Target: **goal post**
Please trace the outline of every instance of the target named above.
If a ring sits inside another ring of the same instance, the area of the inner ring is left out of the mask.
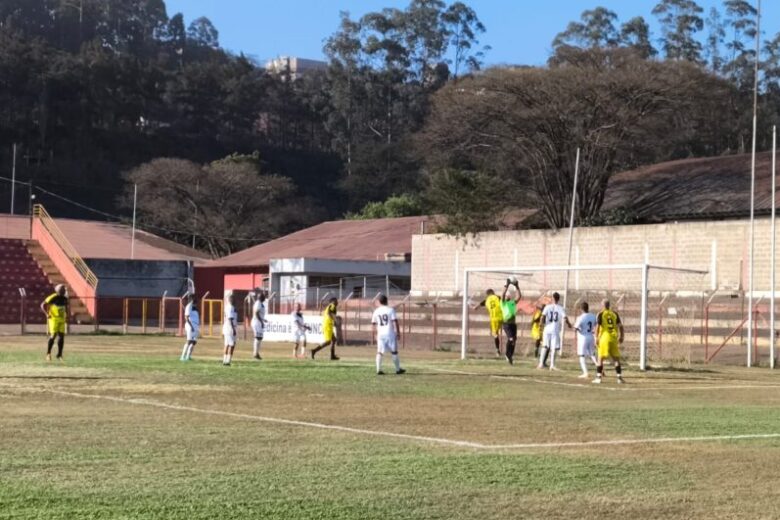
[[[534,308],[551,301],[552,292],[559,291],[567,306],[566,311],[573,321],[578,313],[577,309],[582,302],[589,301],[591,312],[597,313],[602,299],[611,299],[614,309],[618,311],[626,328],[626,353],[637,362],[641,370],[646,370],[651,362],[690,362],[695,344],[693,331],[696,316],[701,314],[702,302],[709,286],[709,271],[661,266],[648,263],[632,264],[568,265],[554,266],[467,268],[463,271],[461,322],[461,359],[466,360],[470,353],[479,353],[479,345],[485,342],[487,326],[486,310],[477,310],[478,302],[484,299],[486,289],[493,289],[499,296],[508,278],[516,278],[523,295],[522,311],[518,313],[518,326],[521,331],[530,330],[530,316]],[[564,295],[565,278],[570,274],[574,281]],[[564,333],[573,341],[574,335],[564,329]],[[474,337],[476,331],[475,345],[470,345],[470,338]]]

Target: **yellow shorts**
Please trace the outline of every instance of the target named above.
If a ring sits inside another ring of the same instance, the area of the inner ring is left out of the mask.
[[[605,334],[599,338],[598,349],[598,355],[599,359],[605,359],[609,357],[616,359],[620,359],[619,341],[617,337]]]
[[[533,340],[538,341],[542,339],[542,335],[541,330],[539,330],[533,329],[531,332],[531,337]]]
[[[323,322],[323,335],[325,343],[331,343],[334,338],[334,331],[333,326],[334,328],[333,322]]]
[[[48,319],[48,333],[51,337],[56,334],[60,334],[64,335],[66,332],[66,321],[63,319]]]
[[[495,337],[497,337],[499,334],[502,328],[503,322],[502,320],[497,320],[491,319],[490,322],[490,327],[491,335]]]

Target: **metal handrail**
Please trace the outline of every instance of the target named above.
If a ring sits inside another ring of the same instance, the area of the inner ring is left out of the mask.
[[[96,288],[98,283],[98,278],[79,255],[74,247],[59,228],[54,220],[41,204],[36,204],[33,209],[33,214],[40,222],[49,234],[55,241],[85,280],[92,288]]]

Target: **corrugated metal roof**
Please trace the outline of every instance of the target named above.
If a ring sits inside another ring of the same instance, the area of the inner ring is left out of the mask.
[[[432,222],[431,217],[422,216],[385,219],[329,221],[253,247],[215,261],[210,265],[222,267],[245,267],[267,265],[271,258],[311,258],[361,260],[384,260],[386,254],[411,254],[412,235],[420,233],[422,223]]]
[[[606,194],[603,210],[622,208],[628,209],[639,218],[646,221],[676,219],[725,218],[749,215],[750,210],[751,154],[673,161],[639,168],[613,176]],[[757,153],[756,168],[756,189],[755,208],[757,214],[764,214],[771,209],[771,152]]]
[[[116,223],[82,220],[56,218],[55,222],[83,259],[130,259],[132,231],[130,226]],[[146,232],[137,229],[134,258],[140,260],[195,260],[201,262],[211,258],[206,254]],[[26,239],[30,237],[29,229],[30,219],[26,216],[13,216],[6,214],[0,214],[0,237]]]

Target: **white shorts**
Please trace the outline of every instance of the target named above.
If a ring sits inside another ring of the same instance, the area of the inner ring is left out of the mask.
[[[251,322],[251,327],[253,332],[254,338],[258,338],[262,339],[264,332],[264,324],[257,320],[253,319]]]
[[[225,346],[235,347],[236,343],[236,336],[231,329],[223,329],[224,342]]]
[[[543,343],[544,347],[556,350],[560,350],[561,348],[560,333],[544,333],[543,339]]]
[[[595,339],[593,335],[585,335],[577,334],[577,356],[595,356]]]
[[[306,331],[304,330],[298,330],[293,333],[294,342],[298,343],[302,342],[306,342]]]
[[[185,330],[186,338],[188,342],[193,342],[198,340],[199,336],[199,327],[190,327],[189,325],[185,325]]]
[[[379,354],[392,353],[397,352],[397,338],[393,336],[394,337],[377,337],[377,350]]]

